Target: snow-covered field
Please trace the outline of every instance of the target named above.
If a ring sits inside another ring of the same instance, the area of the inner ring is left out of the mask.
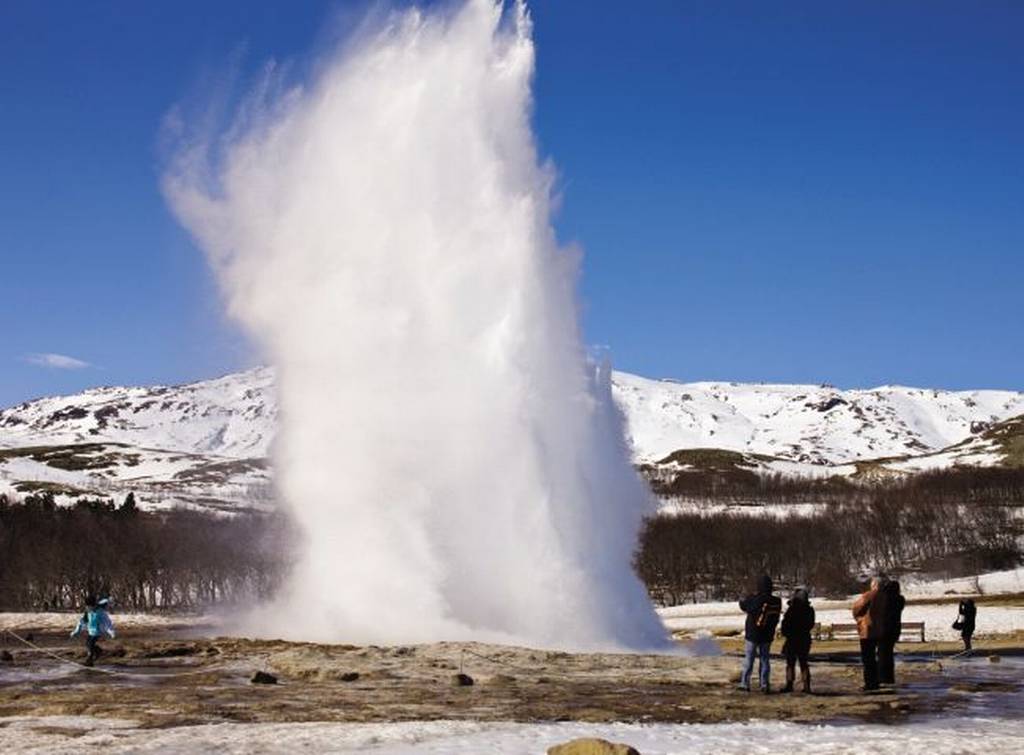
[[[987,573],[976,576],[951,579],[922,579],[914,580],[906,579],[901,582],[902,592],[907,596],[912,598],[939,597],[955,595],[975,595],[1024,594],[1024,566],[1016,569]]]
[[[223,619],[213,615],[121,613],[114,611],[112,615],[117,629],[161,629],[178,626],[214,626],[223,623]],[[0,614],[0,631],[10,630],[16,632],[21,628],[29,628],[33,630],[54,631],[73,629],[81,612],[5,612]]]
[[[985,574],[972,578],[910,582],[904,585],[904,593],[911,599],[937,598],[964,595],[978,595],[978,585],[985,595],[1024,593],[1024,567],[1013,570]],[[694,634],[705,632],[739,630],[743,628],[745,617],[735,602],[712,602],[676,606],[657,609],[663,621],[672,631]],[[913,603],[906,605],[903,622],[925,622],[926,639],[930,641],[956,641],[960,634],[951,628],[957,613],[957,605],[953,603],[930,604]],[[977,616],[977,639],[983,642],[985,636],[1024,631],[1024,607],[998,605],[994,606],[980,605]],[[818,622],[823,624],[852,623],[851,607],[855,596],[843,601],[812,600]]]
[[[903,581],[903,592],[910,599],[947,598],[954,596],[974,596],[981,595],[1024,594],[1024,566],[1015,569],[950,580]],[[743,627],[744,616],[735,602],[709,602],[661,608],[657,612],[670,630],[692,633],[720,630],[737,630]],[[225,617],[212,614],[147,614],[114,612],[114,618],[119,626],[137,629],[153,629],[184,625],[195,626],[218,626],[225,623]],[[904,621],[911,622],[922,621],[926,622],[926,635],[929,640],[956,640],[960,636],[950,627],[956,615],[956,605],[952,603],[934,604],[911,603],[905,610]],[[977,628],[978,636],[1024,631],[1024,608],[1012,606],[983,606],[979,607]],[[72,627],[78,615],[70,612],[44,613],[0,613],[0,631],[22,627],[46,630],[59,630]],[[818,620],[823,623],[848,623],[852,621],[850,607],[855,596],[843,601],[813,600]]]
[[[706,603],[663,608],[658,611],[665,625],[675,632],[697,633],[703,631],[743,630],[745,616],[735,603]],[[903,622],[925,622],[927,641],[954,641],[959,639],[959,633],[951,628],[958,610],[955,604],[928,605],[911,604],[904,610]],[[986,636],[1024,631],[1024,607],[982,606],[978,609],[976,641],[982,644]],[[849,608],[853,602],[813,601],[818,622],[825,624],[854,622]],[[909,633],[904,636],[904,641],[914,638]]]
[[[711,724],[563,723],[528,723],[446,720],[369,723],[306,722],[302,723],[216,723],[152,728],[131,720],[85,716],[49,715],[14,716],[0,719],[0,749],[22,752],[74,753],[97,747],[109,752],[182,753],[224,753],[365,752],[393,755],[424,753],[456,755],[545,753],[548,747],[579,737],[596,737],[630,744],[645,755],[678,755],[694,753],[837,753],[847,755],[934,755],[983,751],[991,755],[1020,752],[1024,736],[1024,698],[1018,684],[1024,663],[1010,656],[997,665],[983,658],[947,664],[918,693],[959,696],[961,702],[955,714],[938,717],[916,716],[900,724],[847,723],[806,724],[761,720]],[[667,624],[693,621],[693,627],[742,626],[742,616],[733,604],[705,604],[667,609],[661,613]],[[0,628],[24,625],[66,630],[70,614],[0,614]],[[991,631],[986,616],[1001,617],[1005,628],[1022,628],[1024,609],[1000,611],[998,607],[984,607],[979,613],[979,631]],[[180,622],[182,618],[125,614],[118,617],[123,625],[159,627]],[[847,602],[818,602],[825,618],[835,613],[841,621],[848,621]],[[944,622],[956,608],[948,605],[919,607],[937,612]],[[983,683],[969,693],[956,687],[960,679]],[[1011,584],[1009,574],[987,575],[991,584]],[[931,616],[910,606],[907,620]],[[26,679],[5,678],[5,683],[24,683]],[[798,696],[786,702],[801,703]],[[998,683],[985,688],[986,680]]]
[[[36,717],[7,719],[0,733],[0,744],[9,750],[78,753],[93,747],[109,752],[187,753],[208,752],[226,753],[367,752],[389,755],[424,753],[459,755],[544,753],[548,747],[579,737],[597,737],[630,744],[645,755],[689,755],[693,753],[839,753],[853,755],[935,755],[984,751],[992,755],[1019,753],[1024,739],[1024,719],[980,716],[924,721],[896,726],[875,724],[817,725],[756,721],[728,724],[660,725],[567,723],[529,724],[444,721],[367,724],[309,723],[265,724],[222,724],[161,729],[138,729],[132,722],[84,717]]]

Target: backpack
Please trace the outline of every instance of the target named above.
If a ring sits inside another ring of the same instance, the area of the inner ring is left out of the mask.
[[[766,629],[770,624],[775,625],[781,612],[781,600],[777,603],[769,597],[762,605],[760,612],[755,622],[755,626],[759,629]]]

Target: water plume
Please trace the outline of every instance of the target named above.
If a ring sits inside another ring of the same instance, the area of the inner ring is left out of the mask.
[[[664,642],[664,632],[631,566],[636,530],[651,500],[630,464],[606,369],[588,362],[579,330],[575,292],[578,254],[558,247],[551,225],[552,173],[538,158],[530,121],[534,49],[524,6],[469,0],[442,10],[407,10],[376,18],[326,58],[303,86],[284,87],[270,74],[230,127],[211,138],[182,144],[163,181],[172,208],[209,256],[231,314],[248,328],[276,368],[282,420],[274,458],[279,491],[305,535],[301,558],[276,606],[259,614],[263,632],[306,639],[388,643],[470,638],[566,647],[649,647]]]

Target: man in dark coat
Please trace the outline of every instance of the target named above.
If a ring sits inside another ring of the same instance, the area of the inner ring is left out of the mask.
[[[976,617],[977,610],[973,599],[968,598],[961,601],[959,605],[959,614],[956,622],[953,627],[960,630],[964,646],[964,652],[968,653],[972,651],[972,637],[975,631]]]
[[[797,589],[790,600],[781,625],[781,633],[785,639],[782,652],[786,659],[786,682],[783,692],[792,692],[795,679],[795,668],[798,661],[800,666],[803,691],[810,694],[809,650],[812,642],[812,634],[815,623],[815,612],[809,601],[808,592],[803,589]]]
[[[890,580],[883,583],[882,590],[885,598],[883,623],[878,642],[878,661],[879,683],[884,684],[895,685],[894,668],[894,648],[901,635],[902,615],[906,602],[901,593],[899,582],[895,580]]]
[[[750,691],[750,682],[755,656],[759,659],[759,679],[761,692],[768,693],[770,689],[770,647],[775,635],[781,612],[781,599],[772,594],[773,586],[770,576],[762,575],[758,581],[756,594],[750,595],[739,601],[740,608],[747,614],[745,625],[745,656],[741,674],[740,689],[744,691]]]

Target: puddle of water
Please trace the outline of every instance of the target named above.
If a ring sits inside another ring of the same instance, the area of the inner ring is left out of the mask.
[[[957,716],[994,718],[1024,719],[1024,658],[1003,658],[997,663],[990,662],[986,656],[955,659],[936,659],[942,668],[927,678],[901,685],[903,689],[927,696],[958,696],[959,709]],[[917,720],[931,718],[926,715],[920,715]]]
[[[248,676],[225,667],[209,668],[187,665],[173,665],[161,662],[148,665],[124,666],[99,664],[94,671],[69,663],[64,663],[48,659],[33,659],[0,666],[0,687],[28,684],[67,687],[79,687],[89,685],[115,685],[119,687],[128,687],[158,684],[167,680],[189,676],[200,677],[206,673],[218,673],[222,681],[237,679],[239,683],[248,683]]]
[[[6,664],[0,668],[0,686],[12,685],[29,682],[42,682],[67,678],[76,674],[81,670],[67,664],[56,664],[45,666],[38,664],[30,664],[22,665]]]

